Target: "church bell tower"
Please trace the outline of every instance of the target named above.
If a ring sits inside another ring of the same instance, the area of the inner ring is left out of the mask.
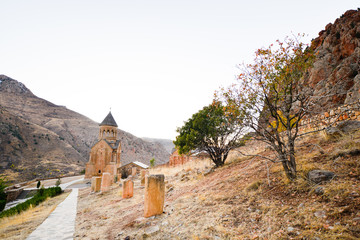
[[[99,124],[100,128],[99,136],[99,140],[104,139],[108,141],[108,142],[115,143],[117,138],[117,128],[118,126],[113,117],[110,111],[109,113],[103,121]]]

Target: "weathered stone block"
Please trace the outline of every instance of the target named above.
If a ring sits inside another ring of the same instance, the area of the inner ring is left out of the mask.
[[[110,173],[106,172],[102,174],[101,185],[101,192],[105,192],[110,190],[110,188],[112,181]]]
[[[101,187],[101,179],[103,178],[99,177],[92,177],[91,182],[91,191],[94,192],[99,192]]]
[[[129,198],[133,197],[133,192],[134,184],[132,180],[128,179],[124,181],[123,184],[122,198]]]
[[[146,176],[145,181],[145,190],[144,213],[144,217],[150,217],[156,215],[162,214],[163,212],[164,203],[165,197],[165,184],[164,180],[165,178],[163,174],[159,174],[161,175],[154,175]]]
[[[148,176],[149,172],[148,170],[141,170],[141,176],[140,174],[141,178],[141,185],[144,186],[145,184],[145,178],[147,174]]]

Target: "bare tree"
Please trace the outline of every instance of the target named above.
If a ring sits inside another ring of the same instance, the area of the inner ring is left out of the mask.
[[[312,66],[314,58],[314,54],[312,50],[308,48],[296,38],[286,38],[283,42],[277,41],[276,47],[273,45],[266,49],[260,49],[256,52],[256,56],[253,64],[243,65],[237,83],[227,89],[222,91],[222,96],[227,105],[231,106],[240,110],[245,117],[242,122],[256,133],[256,139],[266,142],[275,152],[277,156],[277,161],[281,162],[288,179],[292,180],[296,179],[295,141],[299,134],[299,123],[309,112],[314,106],[319,99],[313,95],[313,89],[302,84],[302,80],[308,69]]]

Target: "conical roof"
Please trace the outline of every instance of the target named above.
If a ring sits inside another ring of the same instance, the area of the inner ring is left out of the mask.
[[[118,126],[113,117],[110,111],[109,113],[105,118],[99,125],[102,126],[111,126],[118,127]]]

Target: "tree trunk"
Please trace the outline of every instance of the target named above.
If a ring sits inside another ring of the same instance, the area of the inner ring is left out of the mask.
[[[290,153],[290,155],[288,159],[287,156],[283,155],[281,158],[281,161],[285,172],[287,177],[290,181],[292,181],[296,179],[296,166],[295,157],[294,155]]]
[[[224,162],[222,160],[222,156],[217,155],[213,157],[211,156],[212,161],[215,163],[216,167],[220,167],[224,165]]]

